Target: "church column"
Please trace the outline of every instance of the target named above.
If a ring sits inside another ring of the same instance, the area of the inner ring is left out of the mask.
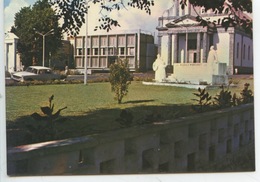
[[[173,47],[172,51],[173,57],[172,55],[173,59],[172,62],[174,63],[178,63],[178,34],[173,34]]]
[[[168,35],[168,63],[166,64],[171,65],[172,65],[172,35],[170,32]]]
[[[197,49],[196,53],[197,51],[196,58],[196,62],[199,63],[201,62],[201,58],[200,53],[201,49],[200,45],[201,47],[201,34],[199,31],[197,34]]]
[[[184,63],[188,63],[189,62],[189,58],[188,47],[188,36],[189,38],[188,33],[186,30],[186,43],[185,50],[186,48],[185,52],[185,56]]]
[[[234,60],[235,46],[234,48],[235,38],[234,33],[230,33],[229,36],[230,36],[229,47],[229,64],[227,68],[228,69],[228,73],[229,75],[233,75],[234,73]]]
[[[208,45],[207,41],[208,43],[208,37],[207,32],[204,32],[203,35],[203,58],[202,62],[205,63],[207,62],[207,57],[208,47],[207,43]]]
[[[158,54],[162,55],[161,54],[161,48],[162,44],[161,46],[162,40],[162,35],[158,35]]]

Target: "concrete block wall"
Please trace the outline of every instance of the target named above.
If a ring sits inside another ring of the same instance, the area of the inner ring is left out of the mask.
[[[254,108],[253,104],[248,104],[237,107],[220,110],[177,119],[170,121],[161,122],[128,128],[96,135],[64,140],[47,142],[16,147],[8,150],[8,175],[50,175],[73,174],[121,174],[144,173],[163,173],[186,172],[195,171],[212,163],[222,159],[229,154],[236,153],[242,147],[246,146],[254,141]]]

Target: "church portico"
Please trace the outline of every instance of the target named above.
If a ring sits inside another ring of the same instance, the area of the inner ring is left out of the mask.
[[[183,9],[179,5],[180,0],[173,0],[172,6],[163,12],[162,16],[158,18],[158,24],[157,28],[158,32],[158,52],[167,66],[167,72],[169,76],[167,77],[166,81],[173,82],[184,82],[197,84],[201,82],[209,84],[227,84],[227,75],[231,75],[239,73],[253,73],[253,44],[252,37],[239,27],[237,26],[231,26],[227,28],[222,27],[220,23],[222,19],[227,17],[229,15],[224,13],[224,14],[214,11],[209,10],[207,11],[203,10],[203,7],[191,7],[189,3]],[[214,51],[218,56],[217,59],[210,63],[208,58],[211,51],[210,49],[213,45]],[[197,20],[198,15],[208,22],[204,27]]]

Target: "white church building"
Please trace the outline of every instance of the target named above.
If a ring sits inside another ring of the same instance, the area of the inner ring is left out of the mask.
[[[181,81],[191,81],[196,82],[203,81],[212,82],[212,78],[208,80],[206,79],[205,75],[209,51],[211,46],[214,46],[217,55],[219,71],[216,75],[223,75],[244,74],[253,73],[253,41],[250,35],[246,34],[240,27],[229,27],[227,30],[217,23],[213,26],[202,26],[196,21],[196,17],[199,15],[204,19],[213,22],[217,22],[221,19],[228,16],[229,9],[226,9],[225,13],[221,14],[216,11],[207,11],[202,7],[193,7],[189,4],[183,9],[181,8],[179,0],[173,0],[173,6],[164,11],[162,15],[158,20],[158,24],[157,28],[158,32],[158,52],[167,65],[173,66],[172,74],[169,78]],[[237,12],[239,16],[248,16],[241,12]]]
[[[4,46],[5,64],[5,71],[10,72],[18,71],[23,69],[22,63],[21,63],[19,54],[17,52],[17,43],[19,39],[15,34],[9,32],[5,34]]]

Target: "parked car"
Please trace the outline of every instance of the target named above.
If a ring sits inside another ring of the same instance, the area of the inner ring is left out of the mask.
[[[60,79],[60,75],[58,74],[53,73],[53,72],[51,69],[51,68],[40,66],[29,66],[25,71],[17,72],[11,74],[12,79],[20,82],[29,81],[38,80],[43,81]]]

